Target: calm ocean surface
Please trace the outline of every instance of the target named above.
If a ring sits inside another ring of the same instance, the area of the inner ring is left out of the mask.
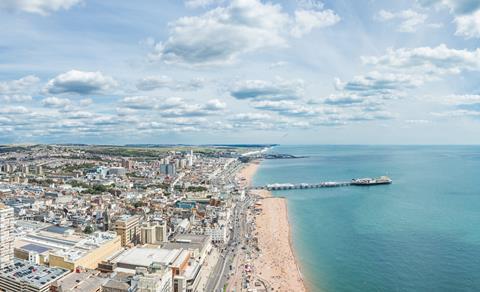
[[[307,282],[312,291],[480,291],[480,147],[476,146],[280,146],[273,149],[274,152],[309,156],[304,159],[282,160],[264,160],[254,179],[256,185],[279,182],[314,182],[344,180],[361,177],[388,175],[394,180],[392,185],[366,187],[347,187],[326,189],[281,191],[275,192],[275,196],[284,196],[288,199],[289,217],[292,224],[294,246]]]

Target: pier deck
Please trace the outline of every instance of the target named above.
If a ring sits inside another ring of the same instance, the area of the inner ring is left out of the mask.
[[[255,189],[262,189],[271,191],[280,190],[306,189],[327,188],[349,186],[353,184],[350,182],[320,182],[322,183],[310,184],[306,183],[294,184],[287,183],[283,184],[270,184],[263,186],[259,186],[252,188]]]
[[[316,183],[300,183],[296,184],[288,183],[282,183],[268,184],[264,186],[258,186],[251,189],[260,189],[272,191],[281,190],[307,189],[326,188],[340,187],[347,186],[371,186],[378,185],[391,184],[391,179],[381,181],[377,179],[378,180],[364,179],[347,181],[333,182],[335,181]]]

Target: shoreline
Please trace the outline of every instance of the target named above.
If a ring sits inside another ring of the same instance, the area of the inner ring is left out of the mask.
[[[254,270],[259,271],[258,278],[267,282],[270,287],[276,291],[308,291],[300,267],[293,245],[292,228],[288,213],[288,204],[285,198],[277,197],[273,197],[271,191],[261,190],[250,191],[257,196],[256,213],[253,217],[254,221],[256,239],[259,249],[258,257],[254,261]],[[247,186],[251,186],[253,178],[261,162],[257,160],[249,163],[238,173],[244,177]],[[282,257],[278,256],[281,253]]]

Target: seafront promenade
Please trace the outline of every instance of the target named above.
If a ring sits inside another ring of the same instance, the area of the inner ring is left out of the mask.
[[[245,287],[246,279],[259,291],[306,291],[303,279],[291,245],[290,230],[287,208],[287,202],[284,198],[272,197],[270,190],[250,189],[247,196],[253,203],[247,210],[244,222],[240,224],[241,229],[245,229],[247,236],[241,239],[241,248],[235,257],[232,267],[233,273],[226,287],[227,291],[246,291]],[[259,160],[247,164],[237,175],[244,180],[247,188],[252,185],[252,180],[259,166]]]

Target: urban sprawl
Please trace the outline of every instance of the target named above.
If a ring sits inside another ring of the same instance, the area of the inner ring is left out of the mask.
[[[240,174],[251,154],[259,153],[264,147],[143,147],[99,147],[83,145],[0,146],[0,291],[88,291],[120,292],[209,291],[258,291],[265,291],[270,287],[256,272],[253,261],[260,251],[254,231],[254,218],[262,208],[256,194],[249,189],[249,180]]]

